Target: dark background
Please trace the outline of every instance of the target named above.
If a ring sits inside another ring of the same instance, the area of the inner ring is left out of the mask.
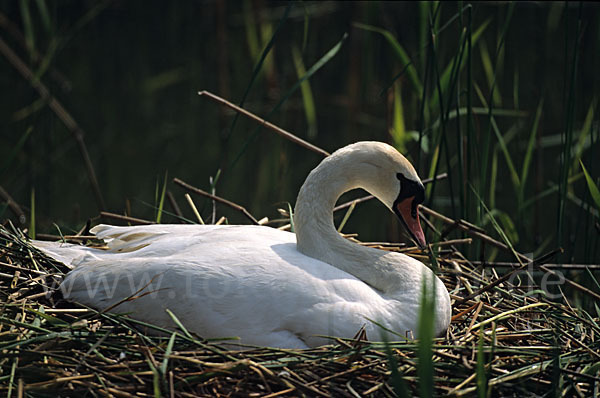
[[[338,53],[309,79],[316,118],[308,122],[305,98],[297,89],[268,120],[330,152],[357,140],[378,140],[396,144],[412,160],[423,179],[430,174],[435,139],[445,133],[449,147],[442,152],[438,173],[449,172],[451,178],[437,183],[426,204],[451,217],[469,219],[501,240],[466,181],[470,182],[520,252],[542,254],[560,245],[566,249],[565,261],[598,262],[598,217],[576,157],[580,157],[598,184],[598,106],[600,31],[597,3],[501,3],[306,2],[300,3],[253,1],[0,1],[0,38],[33,72],[80,126],[107,210],[149,219],[155,218],[156,192],[161,190],[165,173],[209,191],[209,177],[222,170],[215,192],[244,206],[257,217],[279,218],[276,208],[288,208],[307,174],[322,158],[264,129],[257,133],[257,124],[242,117],[231,130],[234,113],[196,94],[206,89],[238,104],[251,85],[244,107],[265,118],[300,77],[292,55],[296,48],[306,71],[348,34]],[[67,235],[100,213],[75,136],[4,54],[0,59],[0,184],[22,207],[29,223],[31,199],[34,189],[36,231],[58,233],[54,223]],[[455,88],[441,87],[453,107],[466,107],[469,88],[473,107],[484,109],[481,114],[449,120],[443,132],[436,122],[442,112],[431,101],[438,89],[437,77],[461,50],[461,32],[470,25],[473,32],[487,23],[481,37],[472,47],[470,72],[465,65]],[[359,205],[343,231],[358,232],[361,240],[398,240],[398,224],[382,205],[376,202]],[[542,103],[535,144],[521,202],[483,101],[493,102],[496,122],[518,174],[522,172],[538,105]],[[358,22],[386,30],[404,49],[425,88],[425,96],[414,89],[407,73],[400,74],[406,66],[384,35],[360,28]],[[270,53],[257,78],[252,80],[252,70],[290,5]],[[574,179],[561,195],[561,155],[572,153],[570,174]],[[170,181],[168,186],[188,219],[194,219],[180,188]],[[218,215],[226,215],[231,223],[246,223],[240,214],[220,205]],[[401,103],[404,131],[394,133],[394,107]],[[458,166],[458,142],[462,142],[471,170]],[[195,199],[205,219],[210,219],[211,201]],[[422,131],[430,145],[419,157],[418,131]],[[17,220],[2,198],[0,217]],[[573,145],[564,144],[571,125]],[[469,142],[465,136],[470,121],[473,135]],[[175,222],[174,218],[165,215],[162,222]],[[576,149],[579,137],[583,137],[581,151]],[[20,41],[16,31],[22,32],[25,42]],[[490,155],[484,156],[487,141]],[[458,190],[460,174],[463,191]]]

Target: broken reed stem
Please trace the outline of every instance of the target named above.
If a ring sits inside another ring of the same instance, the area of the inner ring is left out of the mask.
[[[191,197],[188,193],[185,193],[185,198],[192,211],[196,217],[196,218],[201,225],[205,225],[205,223],[193,201]]]
[[[189,191],[211,199],[215,201],[226,205],[234,209],[239,211],[251,221],[254,225],[259,225],[259,223],[244,207],[237,204],[228,200],[215,195],[213,195],[207,192],[188,184],[185,182],[177,178],[173,178],[173,182],[178,185]]]
[[[100,215],[100,216],[105,218],[118,220],[128,222],[134,224],[144,225],[148,225],[155,224],[154,222],[146,220],[128,216],[102,211],[101,210]]]
[[[36,233],[36,239],[43,240],[50,240],[54,241],[61,240],[74,240],[81,241],[97,239],[98,238],[94,235],[66,235],[62,236],[53,234],[48,234]]]
[[[172,208],[174,212],[179,219],[183,219],[183,214],[180,209],[171,191],[167,191],[167,197]]]
[[[21,74],[38,93],[43,100],[47,102],[47,104],[73,135],[80,151],[97,204],[100,211],[104,210],[105,206],[104,200],[100,189],[93,166],[84,142],[84,131],[56,98],[52,96],[48,89],[40,80],[7,44],[1,37],[0,40],[0,51],[14,68]]]
[[[207,97],[216,102],[226,106],[247,117],[270,129],[276,133],[293,142],[325,157],[330,155],[328,152],[294,135],[275,125],[232,103],[208,91],[203,90],[198,92],[198,95]]]

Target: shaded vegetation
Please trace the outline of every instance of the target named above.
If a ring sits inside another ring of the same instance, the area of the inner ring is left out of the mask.
[[[244,381],[266,394],[278,391],[337,394],[411,395],[416,393],[497,395],[543,393],[559,396],[599,394],[598,343],[600,235],[600,130],[598,120],[600,8],[596,3],[307,2],[221,1],[203,2],[116,1],[0,1],[0,219],[6,227],[12,223],[31,237],[75,235],[100,222],[210,222],[286,224],[301,182],[322,157],[197,94],[200,90],[212,91],[329,152],[359,139],[391,142],[411,160],[427,184],[424,228],[429,242],[444,242],[446,249],[414,256],[437,264],[453,299],[453,324],[446,339],[411,342],[368,343],[356,340],[309,352],[287,353],[266,349],[223,356],[219,349],[181,331],[163,338],[144,337],[125,319],[80,309],[47,315],[45,309],[67,305],[39,292],[65,271],[37,256],[18,235],[4,232],[0,284],[1,388],[14,395],[20,383],[35,383],[41,394],[65,387],[82,393],[88,384],[112,393],[128,382],[134,392],[151,382],[150,395],[168,394],[173,387],[193,395],[235,390]],[[399,242],[399,223],[376,201],[350,202],[336,217],[340,232],[358,232],[362,241]],[[561,274],[565,279],[548,290],[540,281]],[[204,190],[203,198],[183,196],[194,191],[183,180]],[[345,195],[343,202],[365,194],[356,192]],[[384,243],[385,250],[409,250]],[[419,376],[434,383],[418,385]],[[342,385],[326,382],[341,377]],[[68,349],[73,357],[59,356]]]
[[[0,2],[2,41],[32,72],[28,81],[4,54],[0,83],[5,89],[2,98],[2,186],[24,210],[31,206],[32,188],[36,190],[38,231],[54,231],[53,223],[73,232],[102,209],[146,217],[157,211],[153,195],[165,172],[235,199],[254,213],[275,214],[276,203],[293,202],[299,184],[319,159],[239,118],[235,124],[230,113],[195,95],[204,88],[243,106],[330,152],[353,141],[372,139],[392,142],[412,159],[423,178],[448,171],[448,179],[432,185],[428,191],[428,204],[445,213],[490,228],[489,219],[468,184],[478,192],[520,251],[539,254],[561,245],[565,250],[564,261],[591,262],[598,261],[598,215],[580,163],[597,184],[598,166],[592,154],[598,147],[597,101],[599,32],[598,6],[592,3],[505,3],[289,3],[235,2],[181,3],[105,1],[87,5],[79,2]],[[368,204],[355,212],[348,225],[369,240],[398,239],[395,222],[384,229],[365,221],[374,210],[385,220],[381,206]],[[50,104],[57,99],[76,126]],[[38,81],[47,87],[49,98],[32,89]],[[223,173],[214,187],[208,181],[219,169]],[[5,205],[1,217],[13,216]],[[208,201],[199,212],[211,212]]]

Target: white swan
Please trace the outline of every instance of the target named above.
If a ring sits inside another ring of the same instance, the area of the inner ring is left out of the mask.
[[[35,245],[52,257],[72,267],[61,286],[65,298],[103,310],[140,291],[136,299],[126,301],[111,309],[112,312],[128,313],[136,319],[172,329],[177,328],[165,309],[170,309],[187,328],[205,338],[237,336],[243,344],[289,348],[305,348],[324,344],[330,341],[318,335],[353,337],[363,324],[369,338],[378,340],[384,330],[369,320],[376,321],[401,334],[416,333],[423,278],[435,284],[435,335],[443,334],[450,323],[451,311],[449,294],[441,281],[422,263],[405,255],[361,246],[340,236],[334,227],[332,213],[336,201],[342,193],[360,186],[374,195],[397,214],[417,242],[424,246],[425,240],[418,218],[418,205],[423,199],[423,187],[412,165],[390,145],[377,142],[359,142],[340,149],[322,161],[309,175],[299,192],[294,215],[296,234],[262,226],[162,225],[123,227],[99,225],[91,230],[98,238],[106,240],[109,250],[102,250],[76,245],[35,241]]]

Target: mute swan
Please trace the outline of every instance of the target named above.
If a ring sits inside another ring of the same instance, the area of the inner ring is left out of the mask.
[[[324,344],[330,341],[318,335],[353,337],[363,324],[370,338],[379,339],[383,330],[368,320],[373,320],[401,334],[416,333],[423,278],[435,283],[435,335],[443,334],[450,323],[451,311],[449,294],[441,281],[422,263],[403,254],[364,247],[341,237],[334,227],[332,213],[336,201],[343,192],[360,187],[374,195],[397,214],[415,241],[424,246],[425,240],[418,218],[418,204],[423,201],[424,188],[413,166],[391,146],[377,142],[359,142],[340,149],[322,161],[309,175],[299,192],[294,217],[296,234],[262,226],[221,225],[155,225],[124,227],[99,225],[90,230],[105,241],[110,249],[104,250],[69,244],[34,241],[36,246],[55,259],[73,268],[60,286],[65,298],[102,310],[110,307],[135,294],[142,297],[123,302],[110,310],[153,324],[172,329],[177,327],[164,309],[170,309],[187,328],[205,338],[237,336],[243,344],[289,348],[306,348]]]

